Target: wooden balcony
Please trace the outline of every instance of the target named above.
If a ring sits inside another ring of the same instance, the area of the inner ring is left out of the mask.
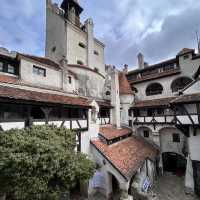
[[[144,124],[149,125],[154,124],[154,125],[158,124],[162,124],[179,125],[199,125],[199,121],[198,118],[200,115],[200,114],[194,113],[195,114],[183,115],[172,115],[154,116],[147,116],[133,117],[129,117],[129,120],[135,125],[139,125]]]

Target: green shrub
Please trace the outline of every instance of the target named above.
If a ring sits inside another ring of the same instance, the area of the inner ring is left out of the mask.
[[[88,159],[86,155],[74,151],[76,143],[76,138],[75,133],[66,129],[47,126],[32,126],[34,127],[19,130],[15,129],[0,133],[0,193],[5,193],[13,199],[27,200],[38,199],[52,199],[57,200],[61,192],[69,191],[75,185],[78,180],[89,180],[94,172],[94,163]]]

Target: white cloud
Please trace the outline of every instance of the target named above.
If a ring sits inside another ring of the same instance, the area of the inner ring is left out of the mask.
[[[200,1],[192,0],[125,0],[120,1],[118,0],[80,0],[80,3],[84,9],[82,16],[82,21],[89,17],[93,17],[95,25],[95,33],[96,37],[102,40],[106,45],[106,62],[120,66],[125,63],[135,65],[137,53],[140,51],[144,52],[146,58],[151,62],[155,62],[173,55],[181,48],[185,46],[194,47],[195,38],[193,37],[195,30],[200,29],[200,22],[197,15],[200,13]],[[45,0],[12,0],[12,2],[7,0],[1,0],[0,27],[0,43],[7,47],[12,48],[12,50],[20,50],[29,53],[38,53],[40,54],[44,52],[45,36]],[[62,0],[51,0],[56,3],[60,4]],[[170,40],[174,41],[169,43]]]

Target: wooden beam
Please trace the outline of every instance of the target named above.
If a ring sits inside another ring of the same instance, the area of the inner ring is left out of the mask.
[[[187,114],[189,118],[192,123],[193,127],[195,125],[194,121],[189,113],[184,105],[181,107],[183,108],[185,113]]]
[[[196,106],[198,118],[199,125],[200,123],[200,104],[198,103],[197,102]]]

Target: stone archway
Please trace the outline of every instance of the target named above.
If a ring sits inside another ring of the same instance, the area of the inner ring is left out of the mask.
[[[163,168],[164,172],[171,172],[180,176],[184,175],[186,170],[186,160],[184,156],[183,158],[183,156],[176,153],[170,152],[164,152],[166,153],[162,153],[163,164]]]
[[[185,175],[186,166],[187,162],[184,153],[186,142],[186,138],[183,133],[174,127],[165,127],[159,130],[160,140],[161,156],[162,162],[162,166],[163,172],[170,172],[180,176]]]

